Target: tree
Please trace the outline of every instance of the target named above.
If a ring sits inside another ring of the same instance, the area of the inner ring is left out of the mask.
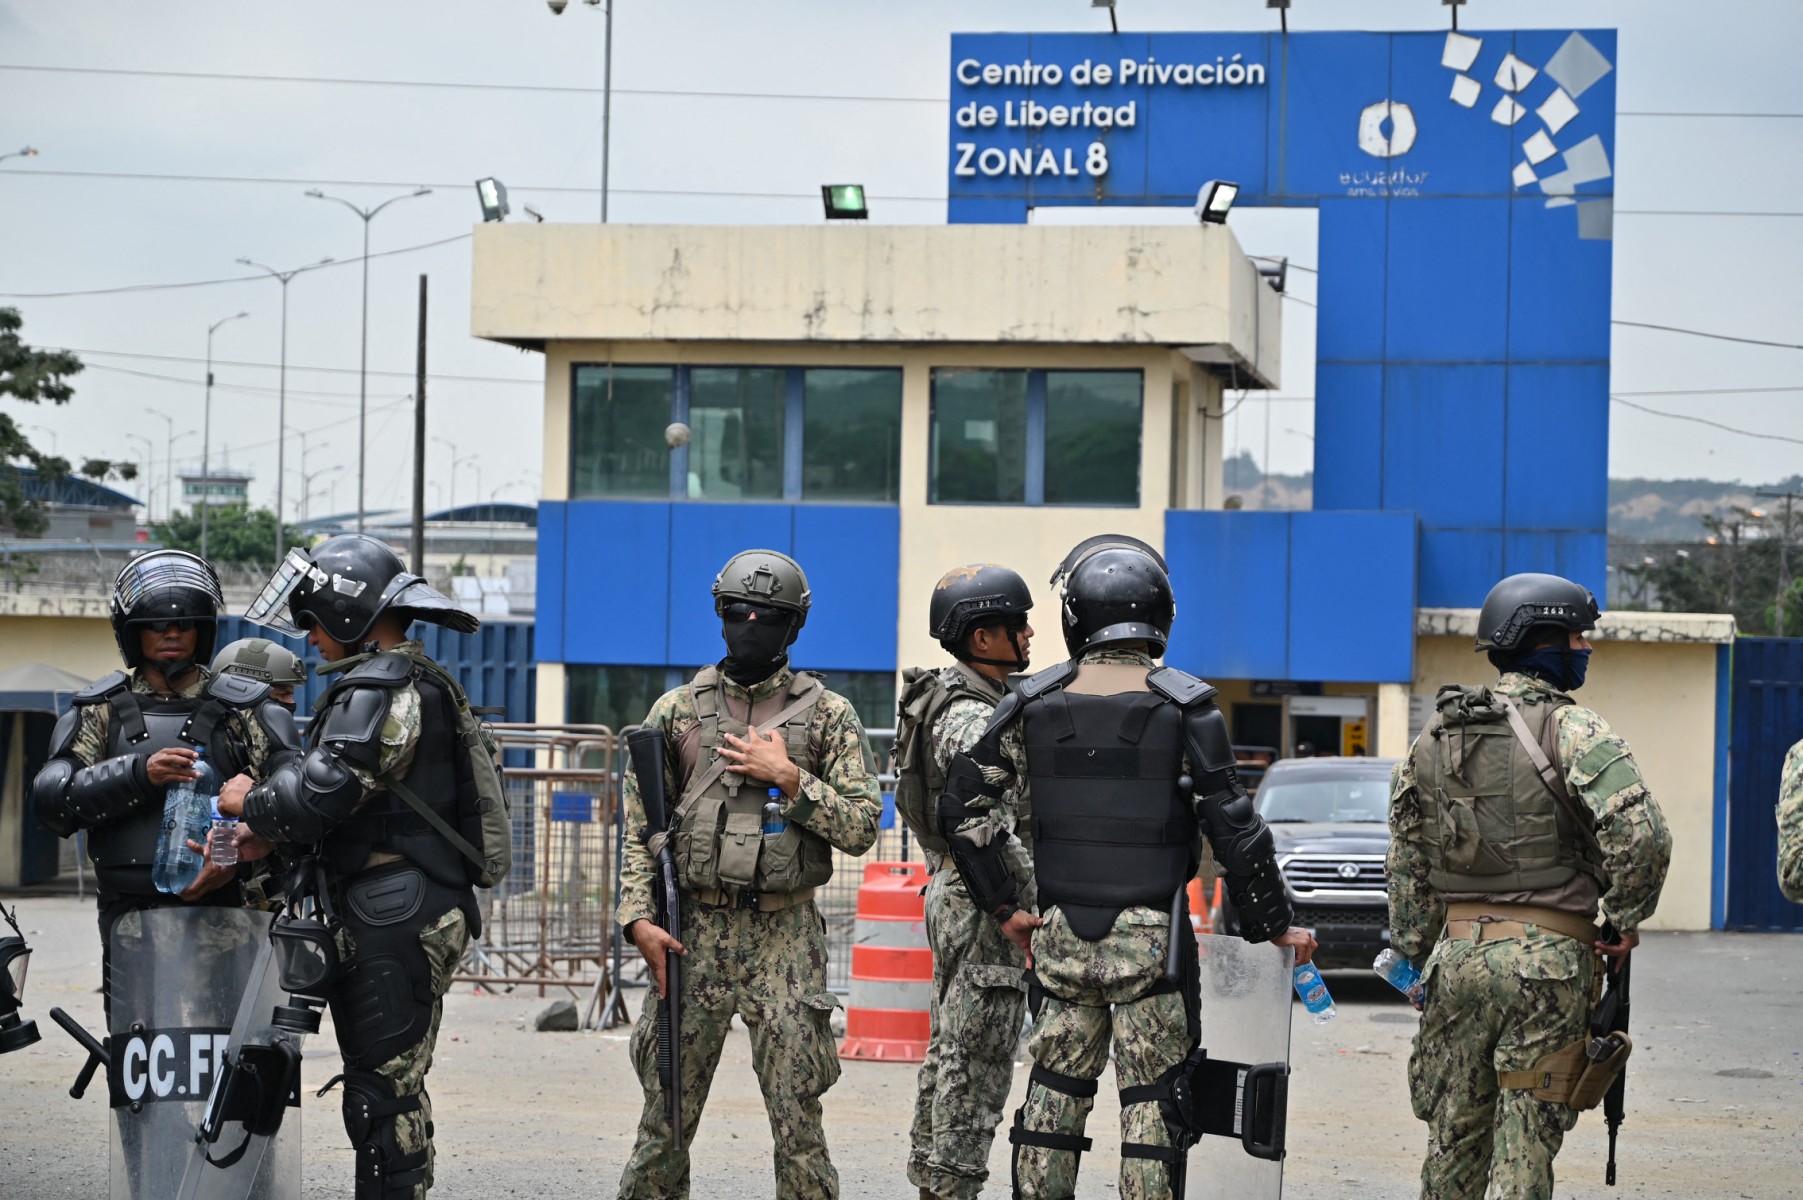
[[[1788,565],[1785,633],[1794,636],[1803,630],[1803,595],[1797,587],[1797,565],[1803,561],[1803,522],[1795,522],[1788,532],[1769,514],[1734,505],[1725,512],[1699,518],[1708,535],[1707,540],[1686,546],[1630,571],[1656,595],[1656,605],[1662,611],[1732,613],[1742,634],[1765,635],[1775,634],[1780,575]]]
[[[37,350],[26,344],[19,333],[24,322],[17,308],[0,308],[0,396],[34,404],[66,405],[75,395],[69,378],[81,372],[84,365],[74,354],[64,351]],[[71,473],[70,460],[38,451],[7,412],[0,410],[0,528],[28,535],[40,532],[46,524],[39,501],[26,497],[25,482],[17,470],[4,469],[23,462],[34,468],[40,483],[53,483]],[[102,459],[84,459],[78,474],[98,481],[110,478],[129,480],[136,477],[136,464]]]
[[[276,517],[272,510],[265,508],[250,510],[246,504],[215,507],[208,517],[207,557],[216,564],[272,565],[272,549],[276,533]],[[200,512],[197,506],[174,514],[171,520],[153,527],[153,537],[165,547],[200,553]],[[303,545],[303,536],[297,527],[283,526],[284,545]]]

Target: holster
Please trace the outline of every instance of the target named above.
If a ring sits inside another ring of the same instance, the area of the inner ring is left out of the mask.
[[[1627,1033],[1618,1031],[1599,1037],[1584,1037],[1544,1056],[1528,1071],[1498,1072],[1498,1087],[1514,1090],[1531,1090],[1536,1099],[1565,1105],[1576,1111],[1586,1111],[1597,1106],[1625,1067],[1632,1051],[1632,1041]]]

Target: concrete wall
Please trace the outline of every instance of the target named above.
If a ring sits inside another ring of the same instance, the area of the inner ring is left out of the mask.
[[[56,666],[91,680],[121,668],[104,601],[67,598],[30,598],[28,602],[17,596],[0,596],[0,671],[37,662]]]
[[[1658,909],[1646,928],[1700,930],[1710,928],[1715,760],[1716,644],[1704,642],[1597,641],[1587,683],[1576,699],[1600,713],[1632,748],[1636,760],[1669,825],[1673,839],[1672,864]],[[1448,682],[1482,683],[1496,674],[1467,637],[1430,636],[1419,639],[1414,694],[1430,696]]]

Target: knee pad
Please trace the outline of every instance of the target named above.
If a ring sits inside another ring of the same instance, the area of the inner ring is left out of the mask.
[[[355,1200],[393,1200],[409,1196],[425,1178],[430,1153],[425,1145],[413,1152],[401,1151],[396,1117],[421,1109],[420,1095],[397,1097],[389,1080],[368,1070],[347,1070],[343,1078],[342,1115],[356,1158]],[[425,1141],[429,1144],[432,1132],[428,1124]]]

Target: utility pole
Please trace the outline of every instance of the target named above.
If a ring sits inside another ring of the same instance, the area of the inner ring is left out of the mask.
[[[274,562],[280,565],[288,548],[284,533],[284,502],[286,421],[286,374],[288,285],[298,274],[331,264],[334,260],[328,257],[312,264],[287,271],[280,271],[242,256],[236,262],[259,269],[281,284],[280,351],[276,485]]]
[[[237,314],[223,318],[208,327],[203,426],[202,472],[200,518],[200,557],[205,560],[208,555],[209,512],[211,505],[210,454],[210,422],[211,398],[214,380],[212,365],[213,336],[219,327],[230,321],[249,317],[248,311],[242,311]]]
[[[1790,582],[1788,566],[1788,549],[1792,536],[1793,502],[1803,499],[1803,493],[1791,492],[1759,492],[1761,498],[1779,499],[1784,502],[1784,516],[1780,539],[1778,588],[1776,606],[1775,634],[1779,637],[1786,637],[1786,605]]]
[[[427,394],[426,389],[428,276],[423,273],[419,276],[418,326],[416,364],[412,498],[412,569],[415,574],[423,575],[424,545],[424,514],[425,466],[427,438]]]

